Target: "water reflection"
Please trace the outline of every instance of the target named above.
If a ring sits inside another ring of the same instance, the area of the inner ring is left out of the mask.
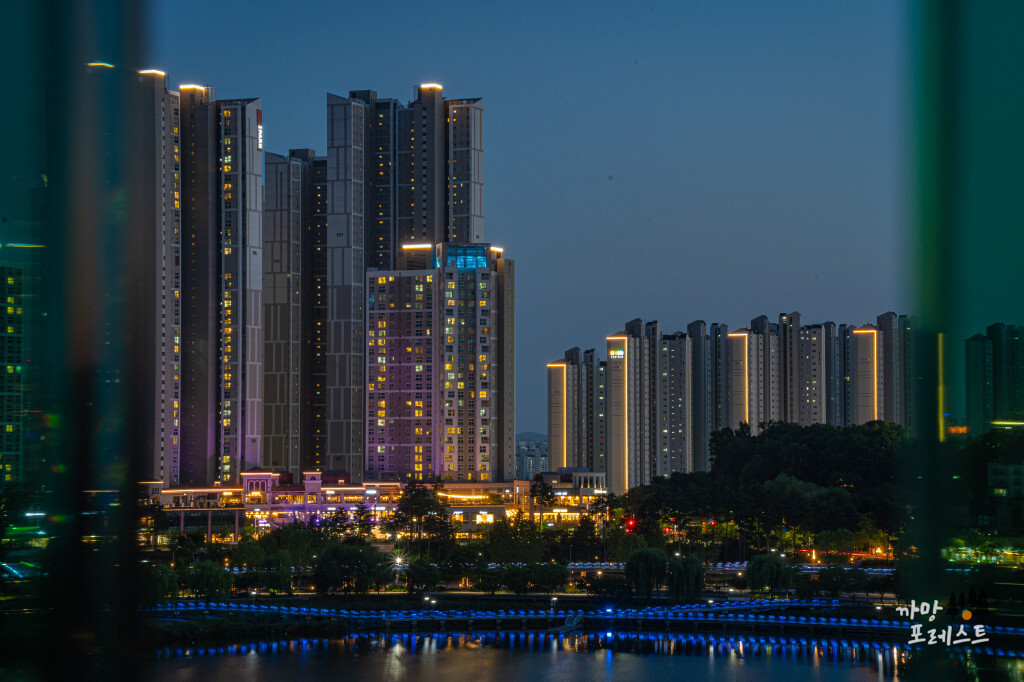
[[[897,680],[910,666],[910,654],[901,645],[882,642],[761,636],[685,635],[662,633],[615,633],[555,634],[523,631],[487,633],[435,633],[369,634],[339,639],[299,639],[191,649],[162,649],[150,675],[152,679],[196,680],[238,673],[251,680],[289,679],[300,673],[304,680],[334,679],[340,673],[359,679],[409,680],[510,679],[550,680],[599,679],[622,680],[672,675],[695,675],[701,678],[778,681],[810,675],[819,680]],[[1000,679],[1022,679],[1019,660],[988,658],[984,665],[1000,669]],[[961,652],[949,653],[962,670],[979,669],[978,656]]]

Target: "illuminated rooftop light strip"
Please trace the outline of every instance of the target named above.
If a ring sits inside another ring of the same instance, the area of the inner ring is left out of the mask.
[[[44,248],[44,244],[18,243],[8,243],[0,245],[0,246],[4,247],[13,248]]]
[[[446,493],[439,490],[436,494],[440,496],[453,498],[468,499],[489,499],[490,495],[476,495],[468,494]]]
[[[441,89],[442,89],[442,85],[435,83],[425,83],[420,85],[420,88]]]
[[[496,246],[492,246],[491,245],[490,250],[498,253],[502,253],[504,249],[503,248],[503,247]]]
[[[89,62],[86,66],[93,67],[97,67],[114,68],[114,65],[109,63],[103,62]]]
[[[404,249],[429,249],[433,248],[433,244],[403,244],[402,247]]]
[[[154,69],[147,69],[145,70],[141,70],[137,72],[140,74],[153,75],[166,76],[166,73],[162,71]]]
[[[196,84],[183,84],[179,85],[179,89],[205,89],[205,86]]]

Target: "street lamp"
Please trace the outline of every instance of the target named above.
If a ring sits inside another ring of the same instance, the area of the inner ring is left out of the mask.
[[[404,560],[403,556],[399,554],[394,557],[395,583],[397,587],[399,584],[399,574],[402,568]]]

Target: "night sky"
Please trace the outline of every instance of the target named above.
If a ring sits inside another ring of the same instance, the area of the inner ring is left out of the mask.
[[[604,349],[604,338],[632,318],[659,319],[665,332],[677,331],[696,318],[744,327],[752,317],[799,310],[807,324],[826,320],[863,324],[884,311],[910,312],[905,263],[907,148],[906,15],[897,2],[716,2],[616,3],[198,2],[178,0],[153,4],[150,66],[167,71],[172,88],[183,82],[215,85],[220,98],[262,97],[265,150],[286,154],[289,148],[325,149],[325,94],[366,88],[408,102],[420,82],[439,82],[448,98],[485,98],[485,237],[517,262],[517,431],[546,431],[546,364],[574,345]]]

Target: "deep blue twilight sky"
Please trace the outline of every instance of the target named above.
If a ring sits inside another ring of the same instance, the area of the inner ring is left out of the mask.
[[[221,98],[262,97],[266,150],[281,153],[303,146],[325,152],[325,93],[367,89],[408,102],[418,82],[442,82],[447,97],[485,98],[485,237],[517,262],[517,431],[546,432],[545,365],[571,346],[604,348],[604,338],[634,317],[660,320],[665,332],[677,331],[696,318],[744,327],[752,317],[799,310],[806,321],[869,322],[886,310],[907,311],[904,231],[907,121],[905,13],[900,4],[878,0],[859,2],[520,2],[514,3],[310,2],[157,0],[153,3],[150,66],[167,71],[172,87],[189,82],[215,85]]]

